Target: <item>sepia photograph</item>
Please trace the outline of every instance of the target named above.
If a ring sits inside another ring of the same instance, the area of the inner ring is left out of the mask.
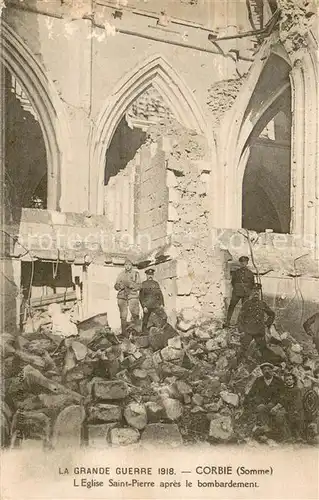
[[[204,498],[318,499],[319,389],[319,147],[318,4],[316,0],[1,0],[1,14],[1,318],[1,495],[4,500],[46,498],[91,498],[199,499]]]

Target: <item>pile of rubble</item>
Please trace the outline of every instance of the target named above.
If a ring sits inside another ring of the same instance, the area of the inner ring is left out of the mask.
[[[243,400],[249,388],[259,374],[260,354],[252,343],[243,362],[238,366],[236,358],[240,345],[240,337],[236,328],[225,329],[212,319],[202,324],[193,309],[185,309],[178,318],[176,330],[165,321],[165,314],[150,318],[151,327],[148,335],[142,335],[131,329],[129,338],[120,338],[107,326],[95,328],[92,336],[79,328],[79,335],[63,340],[54,338],[47,326],[38,331],[17,336],[3,334],[3,363],[4,379],[2,399],[2,436],[4,445],[15,446],[27,439],[41,439],[46,446],[59,446],[73,444],[100,447],[134,444],[146,446],[156,444],[175,446],[197,442],[245,442],[251,439],[249,432],[238,424],[243,411]],[[280,375],[289,368],[296,374],[301,385],[306,386],[318,362],[318,356],[308,337],[298,343],[288,332],[279,332],[272,326],[267,335],[267,360],[275,364]]]

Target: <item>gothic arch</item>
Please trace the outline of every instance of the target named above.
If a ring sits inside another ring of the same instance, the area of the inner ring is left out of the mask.
[[[170,108],[178,121],[185,126],[207,136],[207,127],[202,113],[193,94],[183,80],[166,60],[161,55],[154,55],[136,66],[119,81],[106,101],[98,118],[92,139],[90,179],[90,210],[94,213],[103,213],[103,181],[106,152],[118,124],[123,115],[133,101],[137,98],[147,89],[152,86],[159,92],[165,102]]]
[[[68,136],[68,131],[65,125],[65,118],[64,109],[56,92],[52,84],[47,77],[44,69],[38,62],[28,47],[24,42],[6,22],[2,19],[1,23],[2,39],[2,50],[0,54],[1,61],[4,65],[18,80],[21,86],[25,91],[33,107],[37,114],[42,132],[46,149],[48,174],[48,192],[47,203],[48,209],[56,210],[60,210],[61,185],[62,141],[66,141]]]
[[[252,66],[248,77],[233,107],[224,118],[217,142],[217,153],[219,166],[218,173],[218,196],[213,196],[215,201],[213,226],[234,228],[241,227],[241,193],[243,173],[245,169],[249,155],[249,148],[247,141],[259,119],[266,115],[279,100],[288,87],[287,83],[278,88],[276,93],[270,97],[269,102],[264,103],[259,115],[253,118],[247,112],[251,97],[258,84],[259,78],[270,57],[276,55],[289,66],[289,76],[292,95],[291,101],[293,110],[291,163],[292,167],[292,187],[291,198],[292,212],[291,231],[311,238],[315,237],[315,247],[319,256],[319,202],[319,179],[316,172],[318,161],[318,129],[317,125],[318,107],[318,70],[317,61],[318,41],[311,30],[307,37],[307,46],[298,50],[287,52],[284,44],[279,41],[278,34],[275,34],[266,41],[260,50],[258,56]],[[222,203],[224,210],[217,210]]]

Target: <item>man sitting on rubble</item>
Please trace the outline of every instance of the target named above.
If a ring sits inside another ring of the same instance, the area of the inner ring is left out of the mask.
[[[133,269],[133,264],[128,258],[124,264],[124,271],[119,274],[114,287],[118,292],[117,296],[118,306],[120,314],[122,333],[125,337],[127,334],[127,329],[128,323],[127,324],[128,309],[130,312],[134,326],[137,326],[139,318],[139,301],[140,279],[138,271]]]
[[[154,280],[153,275],[154,277],[155,270],[152,268],[145,271],[147,278],[144,282],[143,280],[139,295],[140,302],[143,309],[143,315],[142,330],[144,333],[147,332],[148,323],[151,313],[156,311],[164,307],[164,298],[158,282]]]
[[[230,326],[230,322],[235,308],[240,300],[243,304],[246,299],[249,298],[251,292],[254,286],[254,275],[252,271],[248,267],[249,258],[246,256],[240,256],[239,261],[240,267],[232,272],[232,277],[231,281],[232,287],[232,294],[229,306],[228,308],[226,321],[224,327]]]
[[[270,363],[264,363],[259,366],[263,374],[255,380],[245,399],[244,404],[245,411],[249,414],[256,414],[256,426],[254,430],[254,435],[258,437],[262,436],[284,438],[288,438],[287,426],[285,418],[285,410],[283,404],[283,400],[285,392],[284,382],[274,374],[274,366]]]
[[[251,292],[250,297],[244,303],[241,310],[238,321],[238,331],[244,334],[241,338],[241,348],[238,357],[238,364],[246,353],[251,342],[253,339],[255,341],[263,357],[267,349],[265,336],[266,332],[266,328],[271,326],[275,318],[275,314],[263,300],[261,300],[260,294],[262,288],[260,284],[256,284]],[[265,314],[269,317],[265,321]]]
[[[303,327],[307,334],[311,336],[316,347],[318,354],[319,352],[319,312],[317,312],[310,317],[304,322]]]

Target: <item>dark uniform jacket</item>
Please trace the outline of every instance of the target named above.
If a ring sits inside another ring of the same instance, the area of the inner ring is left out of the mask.
[[[266,303],[258,298],[252,298],[245,301],[243,305],[238,319],[239,331],[244,332],[253,336],[261,336],[265,335],[265,326],[271,326],[275,318],[275,314],[269,307]],[[265,313],[268,317],[267,321],[265,321]]]
[[[285,388],[283,381],[279,377],[274,376],[270,384],[267,385],[263,376],[256,379],[246,397],[245,404],[246,406],[251,405],[257,406],[260,404],[266,404],[271,403],[275,406],[279,403],[283,404],[283,399]]]
[[[245,297],[249,296],[252,289],[254,285],[255,281],[253,272],[249,269],[245,267],[242,267],[232,272],[232,277],[231,281],[233,288],[233,293],[240,297]]]
[[[145,280],[141,285],[140,293],[139,294],[140,302],[143,308],[151,309],[155,309],[161,307],[159,306],[164,306],[164,300],[162,292],[159,283],[154,280]]]

